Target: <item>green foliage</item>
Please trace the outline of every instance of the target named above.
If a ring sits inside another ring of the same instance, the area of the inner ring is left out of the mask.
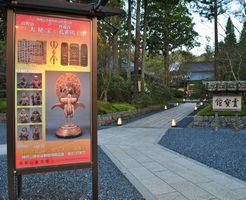
[[[225,13],[226,5],[231,1],[229,0],[222,0],[224,1],[212,0],[194,0],[192,5],[194,10],[195,11],[199,13],[202,16],[208,19],[208,20],[212,20],[214,18],[215,14],[215,6],[214,8],[215,1],[216,1],[217,7],[217,14],[219,15]]]
[[[230,18],[229,17],[226,27],[226,36],[224,42],[220,42],[219,45],[219,54],[218,59],[220,66],[220,70],[221,80],[231,80],[235,81],[240,80],[246,80],[246,43],[246,36],[244,36],[246,31],[246,27],[242,30],[240,39],[239,43],[237,43],[236,38],[234,31],[234,26]]]
[[[240,54],[239,55],[240,57],[239,58],[241,61],[241,67],[242,65],[240,72],[239,71],[240,76],[240,80],[246,80],[246,22],[244,22],[243,28],[241,32],[239,43],[239,46],[238,46]]]
[[[150,20],[149,27],[147,44],[148,50],[149,48],[150,53],[158,55],[160,52],[164,53],[164,47],[163,43],[167,42],[168,50],[170,52],[182,46],[191,47],[189,48],[196,46],[195,39],[198,33],[193,30],[194,24],[192,23],[192,19],[188,10],[185,4],[181,1],[177,4],[173,4],[173,1],[157,1],[151,0],[153,1],[149,1],[148,7],[149,11],[149,22]]]
[[[236,44],[236,36],[234,32],[234,26],[232,22],[230,17],[229,16],[226,26],[226,32],[225,30],[226,35],[225,39],[224,39],[226,47],[233,48]]]
[[[182,99],[184,96],[184,92],[179,90],[173,89],[172,92],[173,90],[174,97],[178,99]]]
[[[159,55],[155,55],[157,56],[149,56],[146,60],[145,66],[145,70],[149,72],[153,72],[160,73],[158,72],[162,71],[164,59],[163,60],[163,56]]]
[[[6,98],[0,98],[0,113],[5,113],[7,109],[7,102]]]
[[[97,101],[97,104],[98,114],[105,114],[115,112],[130,110],[136,109],[136,106],[126,103],[112,103],[101,101]]]
[[[174,52],[172,52],[171,56],[170,54],[170,59],[171,63],[180,62],[180,63],[191,62],[195,60],[195,56],[191,53],[188,51],[178,50]]]
[[[152,105],[153,103],[154,105],[153,99],[149,93],[143,92],[136,96],[134,96],[133,102],[138,105],[143,107]]]
[[[131,100],[132,93],[131,87],[130,83],[129,83],[121,76],[113,76],[110,81],[109,84],[108,96],[108,100],[111,102],[116,100],[122,102],[130,102]],[[116,91],[119,92],[118,97],[118,99],[115,98],[116,92]]]
[[[222,111],[218,112],[218,115],[221,116],[234,116],[238,114],[240,116],[246,116],[246,106],[244,105],[242,105],[242,110],[241,112],[229,111]],[[197,115],[202,116],[215,116],[215,112],[212,109],[212,105],[210,104],[208,105],[197,113]]]
[[[5,53],[6,49],[6,41],[1,41],[0,39],[0,69],[5,63],[5,59],[6,51]]]
[[[147,106],[158,104],[163,104],[174,97],[174,90],[166,86],[164,86],[162,81],[158,80],[146,80],[145,88],[145,92],[143,92],[138,95],[134,97],[133,101],[137,104]],[[179,94],[176,95],[179,96]]]
[[[203,99],[205,96],[205,90],[206,92],[205,87],[205,86],[200,80],[198,83],[197,81],[192,89],[193,90],[191,96],[192,99]]]

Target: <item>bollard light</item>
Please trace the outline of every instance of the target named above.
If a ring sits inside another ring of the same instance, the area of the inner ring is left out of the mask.
[[[176,123],[175,119],[172,119],[171,123],[171,127],[176,127]]]
[[[167,106],[165,104],[164,110],[167,110]]]
[[[123,122],[122,124],[122,118],[120,116],[117,121],[117,126],[122,126]]]
[[[198,111],[196,110],[198,109],[196,105],[194,108],[194,111]]]
[[[179,106],[179,103],[177,101],[176,106]]]
[[[200,106],[204,105],[203,104],[203,102],[200,102]]]

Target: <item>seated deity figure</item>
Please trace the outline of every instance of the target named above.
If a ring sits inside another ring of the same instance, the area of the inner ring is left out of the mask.
[[[29,133],[26,127],[23,127],[20,132],[19,137],[19,138],[21,141],[25,141],[29,140]]]

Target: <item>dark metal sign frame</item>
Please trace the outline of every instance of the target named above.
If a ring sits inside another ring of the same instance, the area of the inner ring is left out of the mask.
[[[47,172],[67,170],[87,168],[92,168],[92,173],[93,199],[98,199],[98,171],[97,138],[97,112],[96,108],[97,92],[97,18],[91,16],[87,18],[92,19],[92,63],[91,68],[92,78],[91,82],[92,94],[92,117],[91,122],[92,132],[91,136],[92,144],[92,157],[91,162],[87,163],[81,163],[69,164],[55,165],[35,167],[31,167],[20,169],[16,169],[15,150],[15,114],[16,116],[15,109],[15,55],[15,13],[23,13],[30,14],[30,11],[25,9],[17,8],[18,9],[9,8],[7,14],[7,81],[7,99],[8,103],[7,114],[7,130],[8,172],[8,191],[9,199],[12,200],[16,199],[21,194],[22,180],[22,175],[26,174],[41,173]],[[61,13],[48,13],[40,11],[31,12],[31,14],[41,14],[43,16],[50,16],[50,15],[58,17],[61,16]],[[67,13],[61,17],[67,17],[76,19],[79,15],[67,14]]]

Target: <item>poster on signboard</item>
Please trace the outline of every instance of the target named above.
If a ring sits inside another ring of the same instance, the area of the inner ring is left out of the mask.
[[[92,104],[91,79],[92,25],[90,20],[84,19],[77,19],[21,14],[16,14],[15,39],[15,87],[16,85],[15,98],[16,126],[15,141],[16,169],[22,168],[79,163],[91,162],[91,147],[92,143],[91,130],[91,110]]]

